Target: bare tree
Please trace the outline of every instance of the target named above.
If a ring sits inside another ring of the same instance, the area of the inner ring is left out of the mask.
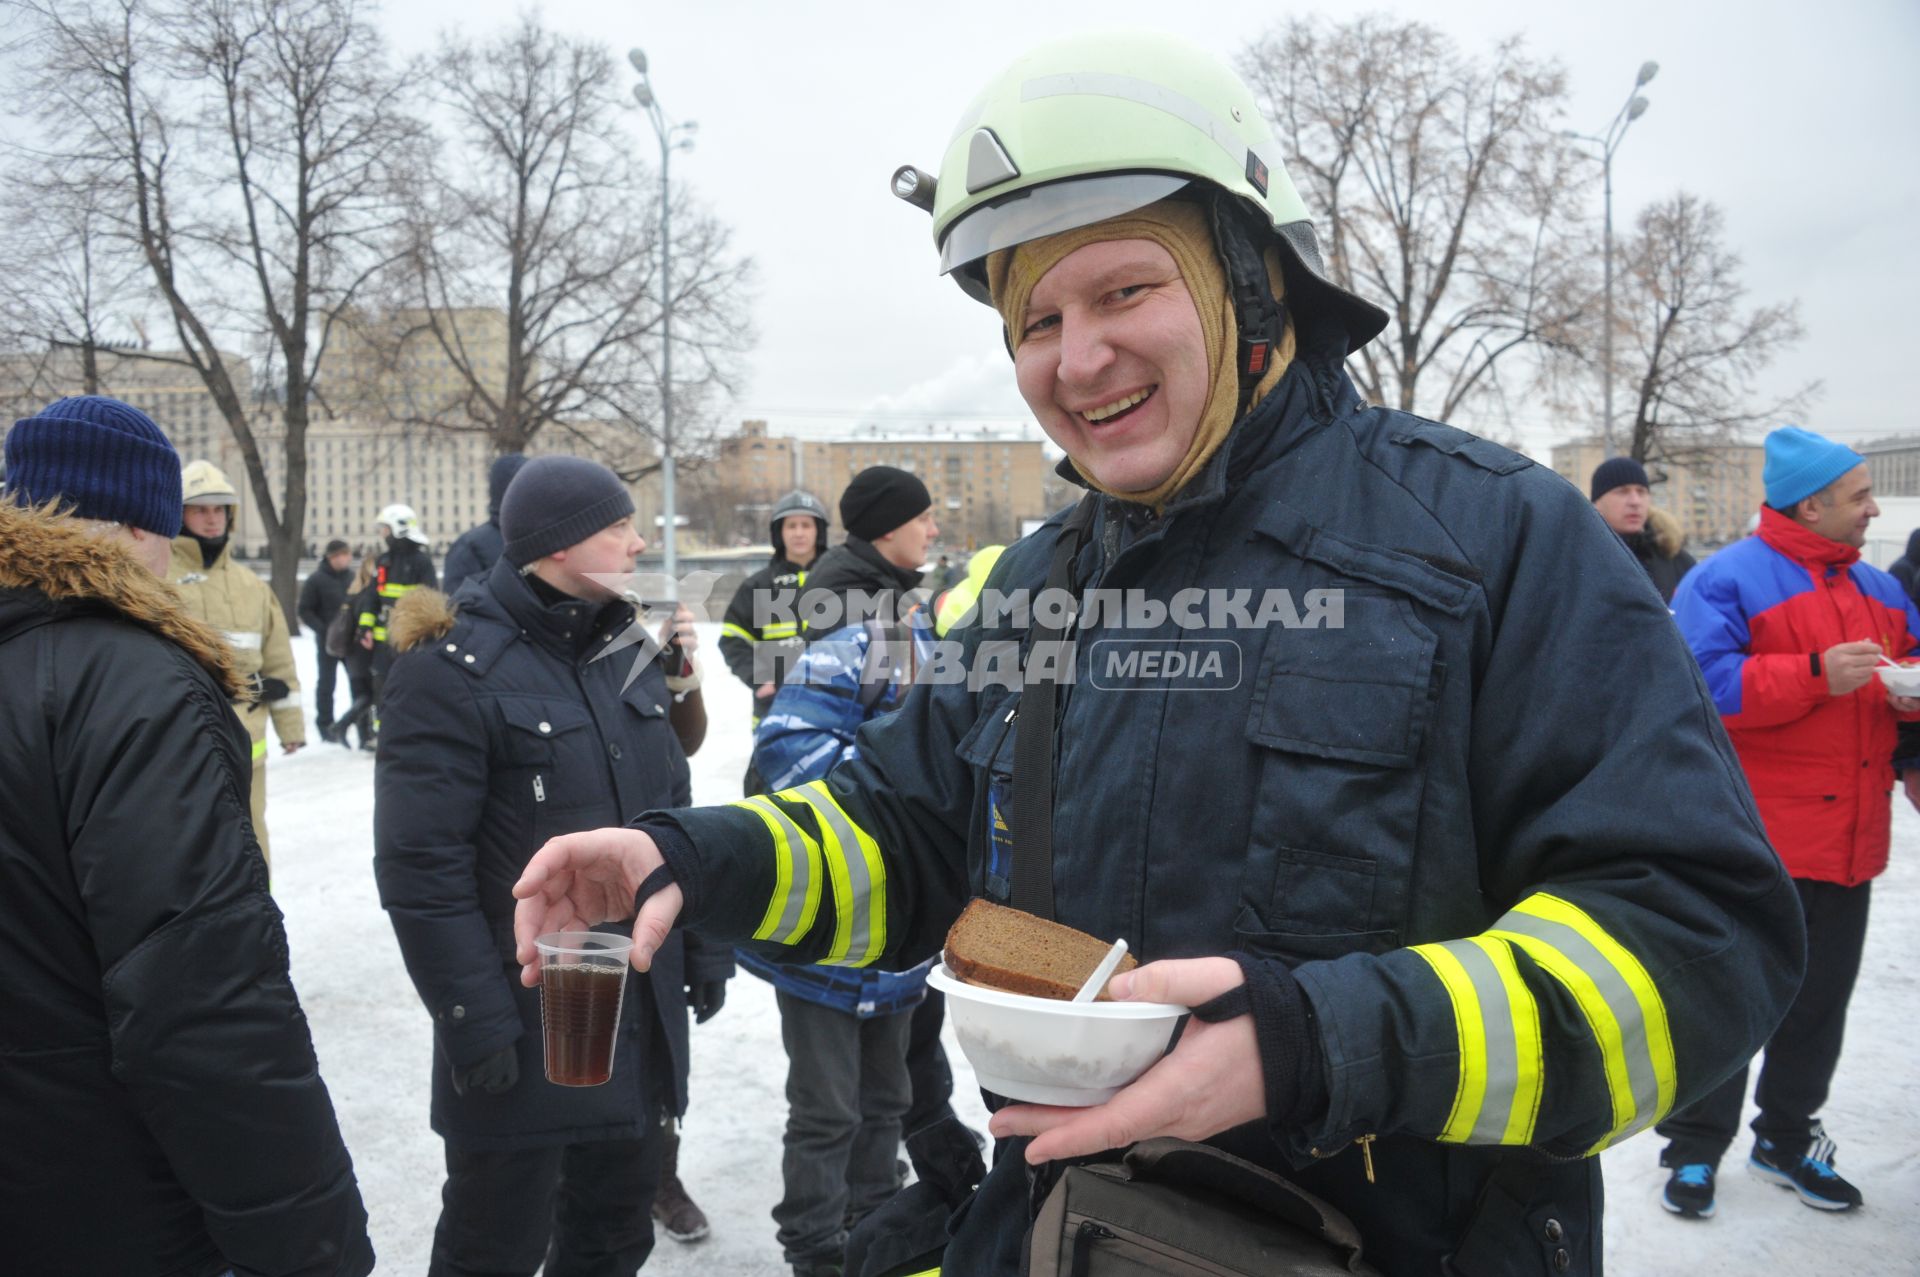
[[[397,223],[389,178],[417,132],[400,106],[400,78],[390,72],[367,8],[354,0],[24,0],[35,64],[27,96],[52,149],[139,258],[177,335],[182,355],[198,372],[234,436],[267,537],[275,592],[291,617],[306,517],[307,425],[331,324],[382,262]],[[222,341],[257,353],[263,375],[235,366]]]
[[[1527,57],[1518,38],[1501,42],[1484,59],[1464,55],[1434,27],[1375,15],[1337,24],[1319,19],[1290,19],[1252,43],[1237,62],[1275,127],[1288,169],[1310,209],[1334,280],[1388,309],[1389,330],[1350,361],[1355,381],[1370,400],[1450,420],[1477,396],[1499,396],[1501,369],[1516,351],[1561,340],[1591,294],[1582,281],[1589,268],[1574,239],[1586,175],[1551,125],[1567,93],[1561,68]]]
[[[1752,381],[1780,353],[1803,337],[1796,301],[1745,309],[1740,257],[1726,246],[1721,209],[1683,191],[1642,211],[1624,252],[1617,312],[1630,355],[1615,363],[1635,387],[1630,454],[1639,461],[1681,461],[1737,436],[1743,428],[1799,412],[1819,387],[1812,382],[1776,400],[1758,395]]]
[[[111,233],[109,219],[98,204],[99,192],[88,182],[70,183],[57,172],[32,177],[17,175],[0,189],[0,341],[9,350],[0,397],[10,402],[44,399],[70,392],[76,384],[87,395],[101,392],[100,356],[103,352],[132,353],[146,299],[140,285],[140,263],[128,253],[126,242]]]
[[[417,185],[409,253],[386,313],[370,318],[393,354],[385,395],[398,416],[442,428],[484,432],[498,451],[519,451],[542,432],[563,432],[584,448],[607,456],[607,422],[659,437],[661,293],[657,180],[634,159],[613,58],[605,47],[554,33],[528,14],[513,29],[481,45],[450,37],[433,60],[429,81],[453,135],[440,147],[434,179]],[[681,193],[674,198],[672,286],[676,451],[696,449],[701,439],[686,430],[713,390],[731,389],[751,335],[745,312],[752,263],[730,255],[728,229]],[[455,392],[433,398],[402,374],[409,357],[442,361],[455,373]],[[657,449],[644,449],[641,462],[607,458],[630,479],[658,468]]]

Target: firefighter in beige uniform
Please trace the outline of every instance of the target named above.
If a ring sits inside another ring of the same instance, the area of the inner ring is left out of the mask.
[[[232,560],[229,543],[238,503],[237,491],[221,470],[203,459],[183,467],[184,527],[173,543],[169,578],[189,613],[221,633],[232,649],[235,667],[251,686],[251,697],[235,702],[235,709],[250,734],[252,763],[251,818],[264,856],[268,851],[265,763],[269,714],[284,753],[291,754],[305,745],[304,720],[286,616],[265,580]]]

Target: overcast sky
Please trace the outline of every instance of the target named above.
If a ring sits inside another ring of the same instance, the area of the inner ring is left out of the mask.
[[[673,175],[735,228],[736,246],[759,263],[746,391],[727,415],[769,417],[776,429],[868,420],[1024,418],[993,314],[936,275],[929,217],[890,196],[887,178],[901,162],[935,169],[960,111],[989,77],[1029,43],[1098,24],[1168,30],[1227,57],[1290,12],[1357,15],[1363,8],[1303,10],[1192,0],[1047,6],[1035,0],[969,0],[943,5],[712,0],[672,6],[552,0],[542,9],[550,26],[648,52],[656,96],[674,119],[699,121],[698,148],[674,156]],[[1524,32],[1532,51],[1564,62],[1574,94],[1566,127],[1598,133],[1621,105],[1643,60],[1660,62],[1650,105],[1614,158],[1615,229],[1630,228],[1638,209],[1683,187],[1721,204],[1755,304],[1798,298],[1808,336],[1768,378],[1776,390],[1819,379],[1825,388],[1803,425],[1855,440],[1909,429],[1920,392],[1920,180],[1913,161],[1920,152],[1920,5],[1911,0],[1839,0],[1819,6],[1773,0],[1611,0],[1603,5],[1531,5]],[[521,7],[510,0],[466,0],[449,7],[399,0],[382,17],[398,53],[427,51],[452,13],[473,37],[510,23]],[[1431,0],[1366,7],[1426,19],[1475,51],[1517,30],[1512,3]],[[1557,422],[1520,404],[1515,424],[1534,452],[1589,423]],[[635,144],[657,162],[654,133],[635,110]]]

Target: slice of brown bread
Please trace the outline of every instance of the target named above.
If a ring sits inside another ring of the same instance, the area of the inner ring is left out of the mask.
[[[971,900],[951,928],[945,940],[945,962],[950,972],[961,981],[998,990],[1070,1001],[1111,948],[1111,942],[1013,908],[979,898]],[[1133,969],[1138,962],[1131,953],[1124,955],[1115,972]],[[1103,988],[1095,1000],[1110,1000]]]

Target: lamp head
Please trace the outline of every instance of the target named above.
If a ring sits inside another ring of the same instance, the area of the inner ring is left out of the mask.
[[[1655,77],[1659,69],[1657,61],[1649,60],[1642,64],[1639,70],[1636,81],[1636,87],[1644,86]]]
[[[632,89],[632,94],[638,105],[644,109],[652,107],[653,97],[649,84],[643,81],[634,85]]]
[[[1649,105],[1648,99],[1636,95],[1630,102],[1628,108],[1628,120],[1636,119],[1645,112]]]
[[[627,57],[635,72],[643,76],[648,73],[648,62],[644,51],[636,47],[629,50]]]

